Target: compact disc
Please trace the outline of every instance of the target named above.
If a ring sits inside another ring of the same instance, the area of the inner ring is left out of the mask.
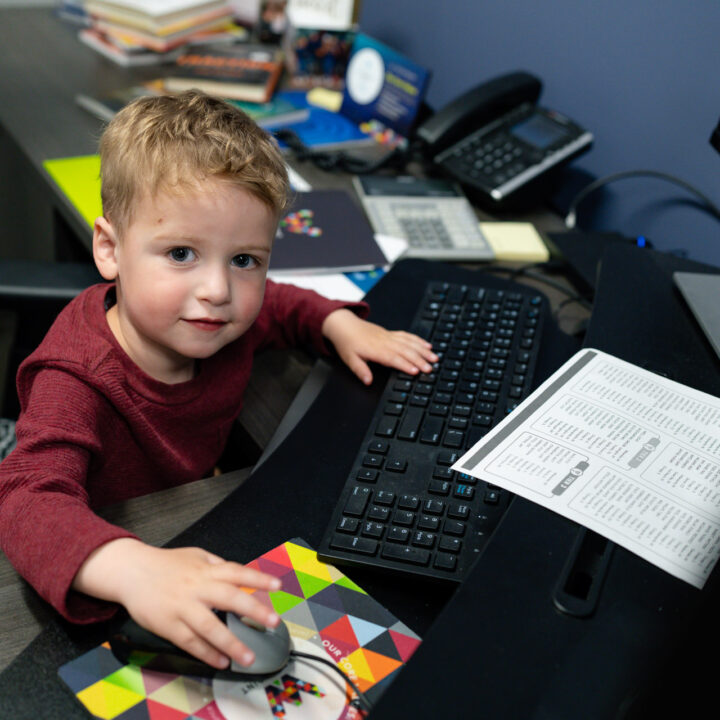
[[[301,658],[293,658],[287,666],[275,676],[264,680],[245,681],[213,679],[212,686],[216,705],[226,720],[273,720],[278,717],[284,717],[288,720],[349,720],[360,717],[355,707],[347,707],[346,683],[335,671],[321,663]],[[293,638],[293,645],[296,650],[329,660],[328,652],[311,641]]]
[[[352,56],[347,68],[345,77],[346,89],[350,98],[359,105],[366,105],[375,101],[383,88],[385,75],[385,67],[383,59],[379,52],[373,48],[367,47],[358,51]]]

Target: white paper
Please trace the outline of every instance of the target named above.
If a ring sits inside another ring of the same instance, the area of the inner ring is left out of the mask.
[[[381,234],[374,235],[376,241],[386,258],[388,263],[391,264],[395,262],[407,251],[409,244],[405,239]]]
[[[305,289],[313,290],[330,299],[351,302],[359,302],[364,296],[364,292],[342,273],[309,273],[305,274],[284,272],[278,273],[269,272],[268,276],[275,282],[292,284]]]
[[[292,25],[297,28],[309,28],[331,30],[349,30],[353,25],[354,0],[288,0],[287,13]]]
[[[309,191],[313,188],[308,181],[293,168],[286,164],[286,168],[290,184],[292,189],[299,192],[305,192]]]
[[[575,355],[468,452],[452,468],[504,488],[582,524],[697,588],[703,587],[720,553],[720,400],[596,350],[584,349]]]

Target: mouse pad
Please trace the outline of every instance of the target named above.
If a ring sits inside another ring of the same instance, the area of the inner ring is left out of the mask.
[[[229,681],[162,673],[134,665],[123,665],[113,655],[107,642],[61,667],[58,672],[61,678],[92,716],[113,720],[213,720],[305,718],[352,720],[363,716],[350,702],[354,693],[337,673],[322,665],[298,658],[272,678],[260,681]],[[419,645],[420,638],[336,568],[317,560],[316,553],[303,540],[293,539],[266,553],[247,565],[281,578],[282,586],[278,592],[249,591],[277,612],[288,626],[295,649],[333,660],[349,675],[371,702],[375,700]]]

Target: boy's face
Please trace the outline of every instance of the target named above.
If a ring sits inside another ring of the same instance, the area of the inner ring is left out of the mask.
[[[143,196],[122,239],[118,240],[111,225],[102,217],[96,222],[94,244],[96,262],[105,279],[117,279],[117,304],[108,313],[108,323],[121,345],[137,365],[152,377],[170,383],[181,382],[194,376],[194,360],[209,357],[244,333],[256,319],[263,300],[266,276],[277,220],[267,206],[247,191],[215,179],[208,179],[180,193],[161,192],[155,197]]]

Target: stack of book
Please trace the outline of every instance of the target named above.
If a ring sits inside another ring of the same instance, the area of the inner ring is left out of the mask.
[[[175,59],[174,63],[166,69],[163,79],[164,89],[168,92],[174,93],[192,89],[198,89],[223,98],[256,103],[268,103],[272,98],[284,68],[282,51],[276,46],[253,43],[211,44],[193,46]]]
[[[171,60],[191,42],[207,42],[232,35],[238,31],[232,21],[233,13],[228,0],[86,0],[85,9],[90,19],[91,26],[80,31],[79,39],[105,56],[122,65],[142,65]]]

